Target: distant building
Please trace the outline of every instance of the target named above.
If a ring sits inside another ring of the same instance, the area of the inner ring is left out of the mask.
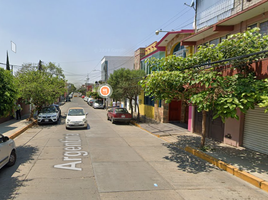
[[[134,57],[132,56],[104,56],[101,62],[101,80],[105,82],[107,81],[110,75],[111,74],[116,70],[120,69],[121,68],[130,69],[130,70],[134,69]]]

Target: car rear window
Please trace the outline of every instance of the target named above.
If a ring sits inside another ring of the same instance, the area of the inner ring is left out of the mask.
[[[56,112],[56,108],[54,106],[52,107],[46,107],[42,108],[41,113],[49,113]]]
[[[115,111],[117,113],[127,113],[129,112],[125,109],[127,108],[116,108]]]
[[[68,113],[69,116],[80,116],[85,115],[84,110],[82,109],[70,109]]]

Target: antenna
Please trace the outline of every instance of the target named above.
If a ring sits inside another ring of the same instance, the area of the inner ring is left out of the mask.
[[[189,5],[186,3],[183,4],[189,7],[191,7],[195,10],[197,9],[194,8],[195,2],[194,4],[194,0],[192,0],[191,4]]]

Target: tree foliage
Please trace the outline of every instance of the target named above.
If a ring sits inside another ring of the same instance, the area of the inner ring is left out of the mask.
[[[225,40],[216,46],[215,45],[201,46],[196,54],[186,57],[186,58],[171,56],[159,59],[152,59],[148,61],[151,68],[159,70],[149,75],[143,80],[140,83],[147,95],[151,95],[156,99],[161,99],[169,102],[173,99],[181,99],[196,106],[197,110],[203,112],[204,117],[206,112],[213,111],[214,115],[214,119],[220,116],[223,121],[229,117],[238,119],[236,109],[238,108],[245,113],[248,109],[253,108],[258,104],[263,107],[268,106],[268,87],[267,80],[258,80],[251,64],[267,56],[267,53],[263,52],[268,49],[268,36],[263,36],[259,33],[257,28],[241,33],[235,34],[230,36]],[[222,72],[223,66],[229,66],[229,72],[231,72],[230,67],[234,71],[227,76],[223,76]],[[203,140],[201,146],[204,145],[205,127],[202,128]]]
[[[64,75],[61,68],[56,66],[52,62],[47,65],[42,65],[42,70],[39,71],[40,67],[33,66],[29,64],[24,65],[21,70],[16,73],[16,77],[18,81],[17,87],[22,98],[29,103],[36,106],[36,109],[39,111],[42,107],[42,106],[51,104],[55,102],[57,98],[58,98],[66,92],[66,83],[64,79]]]
[[[0,116],[6,116],[11,113],[15,105],[15,101],[17,100],[18,96],[18,91],[16,85],[16,80],[13,76],[9,70],[5,70],[2,68],[0,68],[0,97],[1,95],[0,102]]]
[[[117,100],[121,100],[125,98],[129,99],[131,112],[133,114],[132,100],[133,101],[135,102],[135,106],[137,106],[137,98],[139,94],[140,94],[142,89],[140,85],[138,84],[141,79],[145,76],[145,72],[141,70],[133,70],[122,68],[121,69],[115,70],[113,74],[111,74],[108,80],[108,84],[110,84],[113,89],[112,99],[113,97]],[[138,117],[139,115],[139,110],[138,112]]]

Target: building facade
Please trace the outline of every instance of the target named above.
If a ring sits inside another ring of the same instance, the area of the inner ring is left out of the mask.
[[[132,56],[104,56],[102,60],[101,61],[101,79],[104,83],[105,82],[108,80],[110,74],[111,74],[116,70],[122,68],[133,70],[134,68],[134,57]]]
[[[249,28],[259,27],[261,35],[268,34],[268,0],[223,0],[214,5],[212,1],[206,0],[196,0],[196,33],[182,40],[182,45],[192,46],[197,51],[198,46],[207,43],[216,45],[226,38],[229,35],[245,31]],[[224,124],[220,119],[212,120],[212,113],[208,113],[208,122],[207,126],[208,132],[208,137],[233,146],[242,146],[263,153],[268,154],[268,147],[266,141],[268,141],[268,114],[264,112],[264,108],[255,107],[257,108],[249,110],[245,115],[240,110],[236,110],[240,120],[232,119],[227,119]],[[201,127],[202,115],[196,111],[192,106],[189,113],[192,122],[190,131],[200,133],[201,131]],[[264,59],[261,61],[254,64],[254,68],[257,74],[258,78],[268,78],[268,59]]]

